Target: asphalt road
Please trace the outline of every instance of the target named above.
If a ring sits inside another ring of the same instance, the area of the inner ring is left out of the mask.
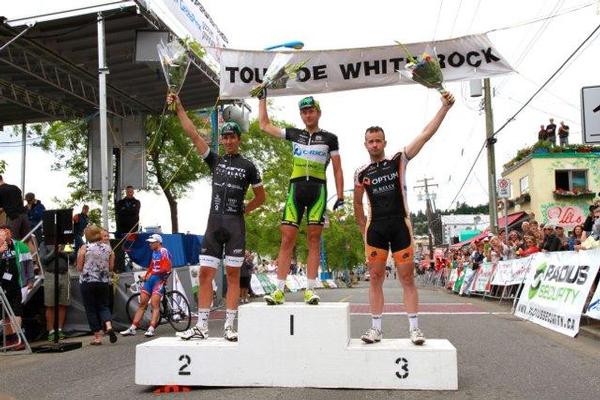
[[[229,388],[195,387],[183,396],[162,398],[223,400],[230,399],[293,400],[409,399],[600,399],[600,340],[583,334],[573,339],[511,316],[508,304],[500,305],[495,301],[458,297],[440,289],[420,288],[420,301],[430,312],[420,316],[419,321],[426,337],[448,338],[458,351],[459,390],[447,392],[419,391],[264,388]],[[31,399],[104,399],[127,400],[160,398],[152,391],[157,388],[134,385],[134,363],[135,345],[146,340],[142,334],[130,338],[122,338],[114,345],[89,346],[90,337],[79,338],[85,343],[82,349],[60,354],[42,354],[11,356],[0,356],[0,398]],[[363,313],[368,302],[368,283],[363,282],[358,288],[321,290],[322,301],[348,301],[356,313],[351,319],[351,337],[359,337],[370,324],[370,316]],[[407,337],[407,316],[396,313],[383,318],[384,337]],[[394,281],[386,281],[386,303],[401,303],[401,290]],[[221,332],[223,321],[212,319],[209,327],[215,335]],[[159,335],[172,336],[173,332],[170,327],[162,325],[158,330]],[[287,301],[300,301],[301,293],[288,295]],[[231,365],[232,380],[242,371]],[[389,309],[396,310],[401,307],[391,305]]]

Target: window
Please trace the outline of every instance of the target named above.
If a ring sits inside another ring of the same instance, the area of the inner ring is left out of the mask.
[[[588,190],[587,181],[587,170],[555,170],[555,189],[559,190],[572,191],[577,191],[579,192]]]
[[[525,176],[521,178],[519,182],[520,186],[520,194],[528,193],[529,191],[529,185],[528,176]]]

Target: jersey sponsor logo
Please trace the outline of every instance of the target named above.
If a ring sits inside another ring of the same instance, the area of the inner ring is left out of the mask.
[[[385,185],[377,187],[376,186],[373,190],[373,194],[379,194],[396,190],[396,185],[394,184],[388,184],[390,185]]]
[[[302,149],[298,147],[295,147],[293,153],[294,151],[294,155],[300,157],[309,156],[326,157],[328,153],[325,151],[323,151],[315,149]]]
[[[370,186],[371,185],[371,181],[370,178],[366,177],[364,177],[362,181],[362,184],[366,186]]]
[[[399,177],[399,175],[397,171],[393,172],[393,173],[379,177],[374,178],[372,179],[372,183],[373,185],[377,185],[380,183],[389,182]]]

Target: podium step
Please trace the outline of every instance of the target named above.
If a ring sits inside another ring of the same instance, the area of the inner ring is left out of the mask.
[[[407,339],[385,339],[381,342],[367,345],[358,339],[349,339],[349,303],[323,303],[317,306],[309,306],[302,303],[290,303],[279,306],[269,306],[262,304],[251,304],[240,307],[238,329],[240,336],[238,343],[229,342],[221,338],[221,329],[211,332],[214,338],[186,341],[173,337],[163,337],[138,345],[136,349],[135,384],[147,385],[224,386],[229,387],[244,386],[312,387],[329,388],[399,389],[456,390],[458,386],[456,348],[446,339],[428,339],[424,346],[415,346]]]

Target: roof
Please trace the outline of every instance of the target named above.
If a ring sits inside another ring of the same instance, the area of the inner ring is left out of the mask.
[[[457,243],[450,246],[452,248],[460,248],[465,246],[469,244],[474,241],[479,241],[486,237],[490,234],[489,229],[487,229],[478,235],[462,242]],[[508,215],[507,217],[508,221],[508,226],[509,228],[513,225],[528,217],[526,212],[519,211]],[[504,216],[498,217],[498,229],[500,230],[505,229],[505,220]]]
[[[0,59],[0,125],[59,120],[85,117],[95,113],[98,107],[97,12],[92,7],[85,13],[81,10],[61,14],[57,20],[43,15],[35,26],[3,50]],[[168,31],[167,27],[151,14],[136,6],[135,2],[117,2],[111,5],[102,5],[104,11],[107,63],[109,70],[107,77],[107,103],[109,113],[122,116],[140,113],[160,114],[164,106],[167,87],[159,63],[135,62],[136,35],[139,30]],[[200,108],[214,105],[218,97],[219,87],[217,75],[200,60],[194,59],[181,93],[182,101],[190,108]],[[13,26],[0,22],[0,48],[27,27],[18,24],[27,20],[18,20]]]
[[[489,216],[485,214],[453,214],[451,215],[442,215],[441,218],[443,224],[450,225],[459,225],[466,224],[471,225],[475,224],[475,216],[480,218],[478,224],[487,224],[489,221]]]

